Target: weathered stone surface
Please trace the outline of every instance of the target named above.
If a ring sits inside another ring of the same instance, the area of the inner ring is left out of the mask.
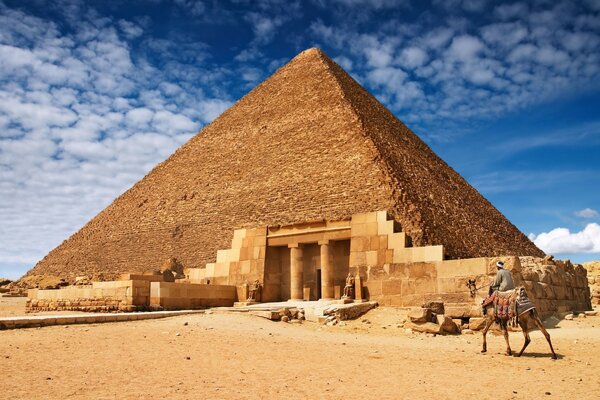
[[[530,254],[540,256],[544,255],[534,244],[400,121],[335,63],[319,50],[312,49],[301,53],[221,115],[63,243],[47,255],[28,274],[56,275],[70,279],[100,270],[111,280],[121,273],[158,269],[165,258],[172,256],[188,267],[200,267],[216,261],[217,250],[230,248],[234,228],[251,226],[289,224],[320,220],[341,220],[352,214],[387,209],[416,246],[444,244],[445,256],[452,258]]]
[[[468,329],[475,331],[483,329],[486,323],[486,319],[484,318],[470,318],[468,327],[470,328]]]
[[[416,323],[409,322],[407,326],[414,331],[425,333],[439,334],[442,333],[440,329],[441,329],[440,325],[437,324],[432,322]]]
[[[281,317],[280,313],[277,311],[257,311],[251,310],[253,311],[249,311],[249,314],[268,319],[274,321],[278,321],[282,318]]]
[[[454,334],[454,333],[458,333],[458,329],[456,325],[451,318],[448,317],[444,315],[438,314],[436,316],[437,323],[440,327],[440,332]]]
[[[427,302],[422,305],[422,308],[429,308],[433,313],[438,314],[445,314],[444,303],[443,301],[429,301],[431,302]]]
[[[411,322],[418,323],[432,322],[432,313],[430,309],[426,308],[415,308],[410,311],[408,316]]]

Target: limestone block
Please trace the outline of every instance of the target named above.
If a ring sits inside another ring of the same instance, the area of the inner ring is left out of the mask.
[[[487,275],[487,258],[471,258],[469,259],[447,260],[440,261],[435,264],[438,278],[445,278],[466,277],[473,277],[479,275]]]
[[[407,327],[413,329],[411,330],[424,333],[428,333],[437,334],[441,333],[440,328],[442,328],[438,324],[431,322],[425,322],[423,323],[409,323],[408,322]]]
[[[351,238],[350,249],[351,252],[362,252],[370,250],[370,239],[364,236],[356,236],[358,237],[353,237]]]
[[[351,267],[356,266],[358,266],[367,265],[366,261],[366,254],[363,252],[351,252],[350,254],[350,258],[349,263]]]
[[[377,222],[386,222],[388,218],[388,214],[387,211],[377,211],[376,214],[376,218]]]
[[[402,249],[406,247],[406,234],[403,232],[399,232],[395,233],[391,234],[393,235],[388,235],[388,248],[393,249]]]
[[[394,248],[393,259],[393,263],[408,263],[412,261],[412,248]]]
[[[486,318],[470,318],[469,321],[469,329],[475,331],[483,329],[485,327],[487,320]]]
[[[419,278],[414,280],[415,293],[423,293],[421,294],[430,293],[436,293],[437,291],[437,281],[434,279],[430,278],[426,277],[428,278]]]
[[[377,222],[377,212],[371,212],[367,213],[363,213],[353,214],[351,220],[352,224],[356,223]]]
[[[379,250],[379,245],[380,241],[379,240],[379,236],[371,236],[370,239],[370,243],[369,250]]]
[[[416,291],[415,284],[414,280],[402,280],[401,285],[401,293],[404,295],[412,295],[416,294]]]
[[[378,235],[383,235],[387,236],[389,235],[391,236],[394,232],[394,222],[392,221],[381,221],[377,223],[378,225]]]
[[[433,317],[431,309],[427,308],[414,308],[416,309],[412,309],[409,313],[408,316],[411,322],[419,323],[430,322],[431,322]]]
[[[377,222],[369,222],[365,224],[365,228],[366,236],[371,237],[376,237],[378,234],[378,226]]]
[[[366,264],[369,265],[378,265],[378,251],[367,251],[366,254]]]
[[[415,262],[440,261],[442,261],[444,256],[443,246],[440,245],[436,246],[432,246],[416,247],[412,248],[412,261]]]
[[[425,302],[422,306],[422,308],[430,309],[433,313],[438,314],[445,314],[444,306],[444,302],[442,301],[427,301],[429,302]]]
[[[364,286],[367,288],[368,293],[371,298],[379,296],[383,294],[383,282],[387,282],[386,281],[376,280],[367,280]],[[393,293],[401,293],[400,291],[396,292],[397,291],[393,291]],[[337,295],[336,298],[338,298]]]
[[[359,236],[363,237],[368,236],[367,233],[367,227],[365,223],[360,223],[358,224],[352,224],[351,227],[351,237],[353,238]]]
[[[219,262],[215,264],[214,269],[214,277],[225,277],[229,276],[229,263],[219,263]]]
[[[251,271],[251,261],[249,260],[243,260],[245,261],[240,261],[240,273],[244,275],[249,274]]]
[[[229,254],[229,249],[224,249],[226,250],[217,250],[216,264],[217,263],[226,263],[230,261]]]
[[[403,281],[399,279],[389,279],[391,280],[378,281],[381,285],[381,294],[386,295],[402,295],[402,285]],[[371,293],[371,289],[368,291],[373,295],[379,295],[377,294]]]
[[[394,250],[391,250],[389,249],[385,251],[385,264],[389,264],[393,263],[393,258]]]
[[[439,325],[441,334],[442,333],[446,333],[453,334],[458,333],[458,329],[456,325],[452,320],[451,318],[442,314],[437,314],[436,317],[437,324]]]

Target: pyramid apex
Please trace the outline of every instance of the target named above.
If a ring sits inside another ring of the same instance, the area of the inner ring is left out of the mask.
[[[293,58],[299,58],[297,59],[306,58],[310,58],[314,57],[323,58],[329,58],[320,48],[316,47],[312,47],[302,51],[295,57]]]

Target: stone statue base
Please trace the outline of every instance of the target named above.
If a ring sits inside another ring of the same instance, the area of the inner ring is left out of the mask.
[[[253,300],[249,300],[247,301],[235,302],[234,305],[234,307],[244,307],[256,304],[258,304],[258,302]]]

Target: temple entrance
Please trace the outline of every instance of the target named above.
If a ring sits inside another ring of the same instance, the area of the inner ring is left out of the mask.
[[[325,243],[306,243],[290,246],[268,246],[266,251],[265,272],[265,278],[263,288],[263,302],[269,302],[284,301],[290,299],[298,300],[339,299],[341,295],[349,269],[350,244],[349,240],[329,241]]]

